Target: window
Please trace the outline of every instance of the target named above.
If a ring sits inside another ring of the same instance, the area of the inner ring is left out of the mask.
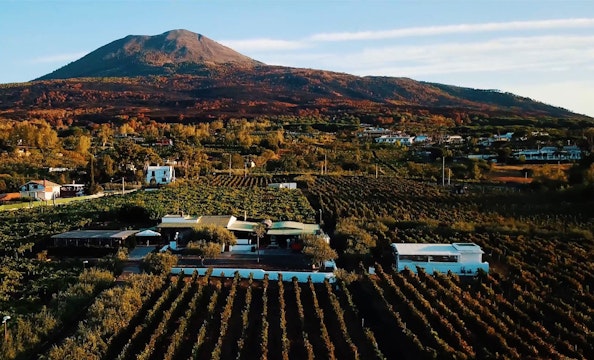
[[[404,261],[423,262],[428,262],[428,256],[426,255],[400,255],[399,258],[400,261]]]
[[[153,174],[151,174],[154,178],[155,174],[155,171],[150,172]]]
[[[458,257],[455,255],[431,255],[430,257],[429,255],[429,260],[432,262],[458,262]]]

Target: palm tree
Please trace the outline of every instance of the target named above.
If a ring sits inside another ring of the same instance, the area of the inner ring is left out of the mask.
[[[259,257],[259,250],[260,238],[264,236],[265,235],[267,230],[267,226],[263,223],[259,223],[253,227],[253,231],[255,234],[257,238],[257,248],[256,246],[257,254],[257,262],[259,263],[260,258]]]

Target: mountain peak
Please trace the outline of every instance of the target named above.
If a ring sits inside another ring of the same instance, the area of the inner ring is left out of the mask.
[[[183,29],[176,29],[152,36],[142,35],[129,35],[123,38],[112,42],[94,51],[80,59],[38,79],[40,80],[66,78],[89,77],[126,77],[152,75],[168,75],[178,73],[200,74],[213,67],[225,65],[243,68],[251,68],[263,64],[216,42],[203,35]]]

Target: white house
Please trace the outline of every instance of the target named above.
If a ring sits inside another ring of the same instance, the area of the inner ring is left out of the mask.
[[[512,154],[514,158],[519,159],[522,157],[527,161],[555,161],[578,160],[582,159],[582,152],[580,148],[576,146],[565,146],[560,149],[553,146],[548,146],[537,149],[529,149],[516,151]]]
[[[46,180],[33,180],[28,182],[20,187],[20,193],[21,197],[28,197],[33,198],[37,200],[51,200],[60,197],[60,185]]]
[[[512,140],[514,132],[506,132],[508,133],[502,135],[496,134],[491,137],[487,138],[483,138],[479,139],[479,145],[484,146],[491,146],[493,143],[498,142],[509,142]]]
[[[269,189],[270,188],[283,189],[297,189],[297,183],[295,182],[288,182],[286,183],[272,183],[268,184]]]
[[[397,135],[393,136],[387,135],[382,135],[382,136],[375,138],[375,142],[380,143],[386,143],[395,144],[397,143],[401,145],[410,146],[413,144],[415,138],[413,136],[403,135]]]
[[[426,135],[422,134],[414,137],[414,142],[417,143],[431,142],[432,140],[432,138]]]
[[[452,144],[460,144],[464,142],[464,140],[462,136],[458,135],[447,135],[444,140],[445,143]]]
[[[146,183],[153,185],[168,184],[175,181],[175,171],[173,166],[147,166],[146,171]]]
[[[476,274],[480,268],[487,273],[489,270],[489,264],[482,261],[483,252],[479,245],[472,243],[435,244],[417,243],[395,243],[391,244],[395,257],[396,266],[399,272],[408,269],[416,273],[418,267],[424,268],[425,272],[432,273],[436,271],[443,273],[450,271],[459,275],[467,275]]]
[[[385,135],[392,133],[392,131],[391,130],[379,127],[367,127],[363,130],[364,131],[357,136],[362,137],[375,137]]]

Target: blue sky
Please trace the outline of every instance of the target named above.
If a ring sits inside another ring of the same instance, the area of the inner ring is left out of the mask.
[[[0,83],[27,81],[48,73],[112,41],[128,35],[156,35],[172,29],[185,29],[199,33],[265,63],[336,71],[362,75],[401,76],[426,81],[511,92],[594,117],[594,3],[590,0],[489,0],[407,0],[326,1],[322,0],[215,1],[143,0],[114,1],[66,0],[12,1],[0,0]]]

